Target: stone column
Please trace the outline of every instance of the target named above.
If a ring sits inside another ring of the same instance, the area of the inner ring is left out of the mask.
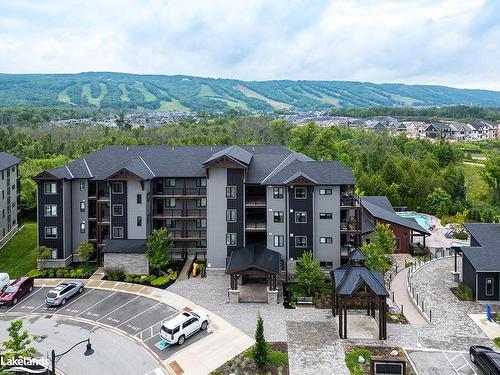
[[[277,304],[278,302],[278,291],[276,290],[270,290],[268,287],[267,292],[267,303],[270,304]]]
[[[239,299],[240,291],[237,289],[229,289],[228,291],[229,303],[231,304],[235,304],[239,303]]]

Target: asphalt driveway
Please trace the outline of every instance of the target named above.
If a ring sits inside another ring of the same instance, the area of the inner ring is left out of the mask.
[[[177,313],[176,309],[164,303],[159,302],[153,299],[125,292],[99,289],[85,288],[82,294],[73,296],[64,306],[52,307],[45,305],[45,296],[50,288],[36,288],[28,295],[24,297],[14,306],[8,307],[4,306],[0,307],[0,313],[8,313],[14,315],[38,314],[48,316],[56,316],[83,319],[115,328],[140,340],[162,360],[170,357],[177,351],[207,335],[207,331],[202,331],[188,338],[183,346],[173,345],[161,350],[155,345],[161,342],[159,334],[162,323]]]
[[[470,361],[468,352],[438,351],[429,351],[407,350],[408,355],[416,368],[418,374],[433,375],[483,375],[482,371]]]

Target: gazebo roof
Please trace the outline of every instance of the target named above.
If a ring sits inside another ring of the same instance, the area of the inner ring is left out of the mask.
[[[363,265],[354,265],[350,262],[335,270],[331,271],[332,280],[334,281],[336,292],[339,295],[349,296],[355,293],[362,285],[366,285],[376,296],[388,296],[389,294],[384,285],[384,277],[383,272],[372,270]]]
[[[280,271],[280,253],[269,249],[264,246],[252,245],[254,246],[243,247],[237,248],[232,251],[226,268],[226,272],[231,274],[232,273],[254,268],[270,274],[278,274]]]
[[[365,261],[366,259],[366,257],[359,248],[354,248],[356,249],[351,250],[348,255],[350,260],[353,261]]]

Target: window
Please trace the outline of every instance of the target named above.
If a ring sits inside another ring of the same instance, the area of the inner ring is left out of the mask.
[[[142,216],[137,216],[137,226],[140,227],[142,226]]]
[[[48,217],[52,217],[57,216],[57,205],[53,204],[48,204],[50,205],[45,205],[44,208],[45,213],[44,216]]]
[[[123,205],[121,204],[115,204],[112,206],[113,210],[113,216],[123,216]]]
[[[80,191],[85,191],[85,180],[80,180]]]
[[[486,284],[485,293],[486,296],[493,296],[494,294],[494,279],[492,278],[486,278],[485,280]]]
[[[333,266],[333,262],[329,261],[320,261],[320,266],[326,268],[332,268]]]
[[[296,212],[295,213],[295,223],[307,223],[307,214],[306,212],[302,212],[298,211]]]
[[[165,227],[168,228],[176,228],[176,220],[170,219],[166,219],[165,222]]]
[[[274,211],[273,214],[273,219],[275,223],[283,223],[284,221],[284,212],[282,211]]]
[[[115,194],[123,194],[123,182],[113,182],[112,185],[112,193]]]
[[[307,197],[307,188],[303,187],[296,187],[295,190],[295,198],[298,199],[306,199]]]
[[[208,240],[205,239],[197,241],[196,247],[199,248],[206,248],[207,246],[207,241]]]
[[[16,187],[15,183],[14,185],[11,186],[11,190],[14,191]]]
[[[85,201],[81,201],[80,204],[80,212],[85,212],[86,207],[84,206],[86,206]]]
[[[273,240],[274,238],[274,246],[277,247],[283,247],[284,245],[284,236],[282,235],[274,235]]]
[[[332,189],[330,188],[326,188],[328,189],[320,189],[319,192],[320,195],[332,195]]]
[[[401,238],[397,237],[394,239],[396,240],[395,247],[396,250],[400,250],[400,239]]]
[[[282,199],[284,196],[284,188],[282,187],[274,187],[273,190],[273,198],[276,199]]]
[[[307,247],[307,237],[305,236],[296,236],[295,239],[295,247],[301,247],[299,248]]]
[[[170,187],[175,187],[176,185],[176,179],[172,178],[169,178],[165,180],[165,186]]]
[[[332,237],[320,237],[320,244],[331,244],[332,242]]]
[[[124,230],[123,227],[113,227],[113,238],[118,239],[123,238],[124,234]]]
[[[206,228],[207,226],[207,220],[205,219],[197,219],[196,222],[196,227],[199,228]]]
[[[197,198],[196,201],[196,207],[206,207],[207,203],[207,199],[203,197],[204,198]]]
[[[45,229],[45,238],[48,239],[57,239],[58,236],[57,231],[57,227],[55,226],[46,226]]]
[[[196,186],[199,187],[205,187],[207,186],[207,182],[206,178],[198,178],[196,181]]]
[[[55,182],[45,182],[44,185],[44,194],[47,195],[52,195],[57,194],[57,186]]]
[[[164,201],[165,207],[176,207],[176,199],[174,198],[166,198]]]
[[[86,225],[85,221],[84,221],[80,223],[80,233],[85,233],[86,229]]]
[[[237,210],[235,209],[227,209],[226,212],[226,221],[229,222],[233,222],[237,221]]]
[[[320,219],[332,219],[332,213],[320,213]]]
[[[226,245],[231,246],[236,246],[236,242],[237,237],[236,233],[227,233],[226,236]]]
[[[137,196],[136,200],[137,204],[142,204],[142,194],[137,194]]]
[[[233,199],[237,198],[236,197],[236,186],[227,186],[226,189],[226,198]]]

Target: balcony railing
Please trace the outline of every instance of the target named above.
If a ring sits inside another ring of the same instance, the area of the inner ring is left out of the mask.
[[[266,222],[254,222],[250,221],[249,223],[248,220],[245,224],[245,229],[248,231],[266,231]]]
[[[245,204],[246,207],[266,207],[266,200],[263,198],[255,198],[247,197]]]
[[[360,226],[358,222],[351,222],[341,221],[340,224],[340,230],[343,231],[358,231],[360,230]]]
[[[166,208],[162,210],[156,209],[153,210],[153,219],[176,218],[205,218],[207,214],[205,209],[170,209]]]
[[[205,239],[207,238],[207,234],[205,230],[195,231],[184,230],[180,231],[172,231],[173,238],[176,240],[198,240]]]
[[[167,197],[174,196],[172,197],[183,196],[190,196],[195,197],[206,196],[206,188],[202,187],[194,188],[179,188],[171,187],[173,188],[165,187],[163,189],[155,190],[152,197]]]
[[[340,203],[341,207],[360,207],[360,204],[359,199],[357,195],[349,194],[342,194],[340,198]]]

